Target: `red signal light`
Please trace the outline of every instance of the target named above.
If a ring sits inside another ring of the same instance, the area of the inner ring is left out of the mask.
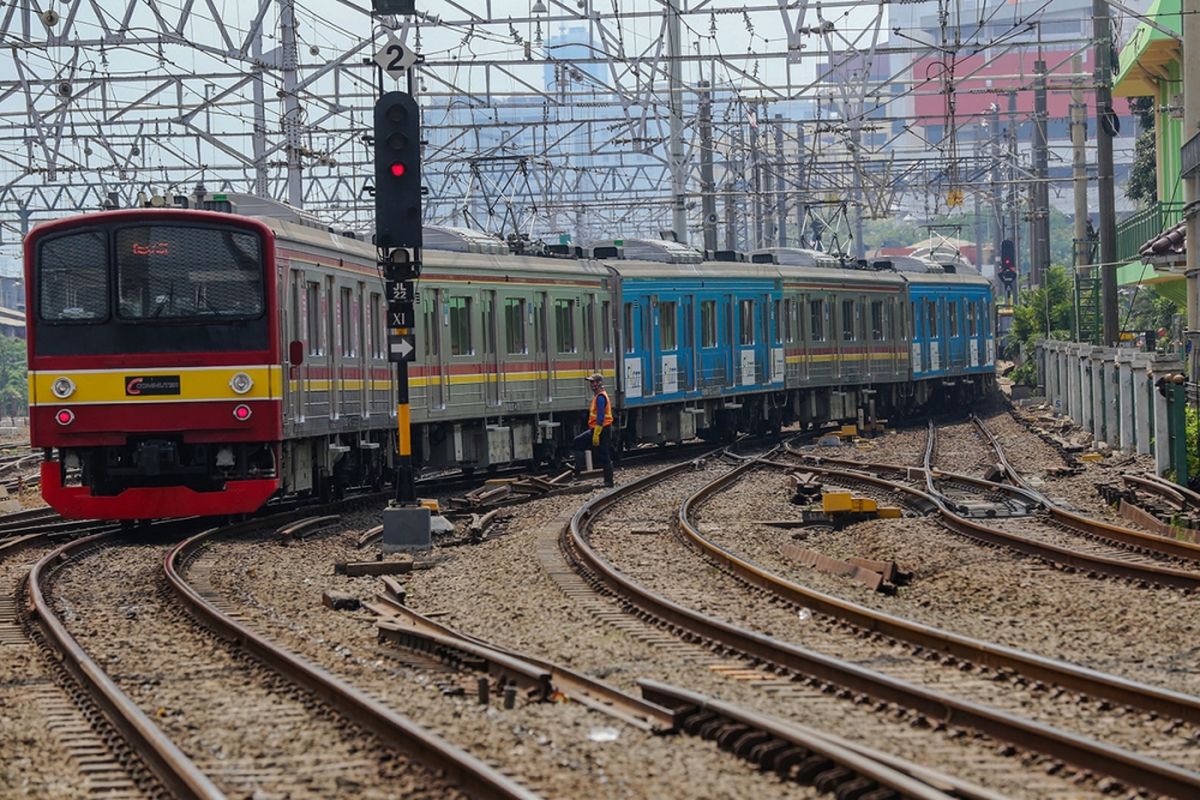
[[[405,165],[400,162],[393,162],[390,168],[391,174],[395,177],[402,177],[406,171]]]
[[[55,418],[58,423],[63,426],[71,424],[75,417],[74,413],[68,409],[61,409],[56,413]]]
[[[251,417],[252,413],[250,407],[244,404],[239,404],[234,408],[233,413],[234,417],[239,421],[246,421]]]

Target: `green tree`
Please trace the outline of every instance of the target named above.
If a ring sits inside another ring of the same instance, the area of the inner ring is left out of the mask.
[[[1063,339],[1070,339],[1074,325],[1073,283],[1069,271],[1062,266],[1052,266],[1044,277],[1043,285],[1035,289],[1022,291],[1018,305],[1014,308],[1012,325],[1004,345],[1009,354],[1031,353],[1035,344],[1039,339],[1051,337]],[[1036,368],[1030,358],[1012,373],[1014,382],[1029,384],[1036,383]]]
[[[1135,141],[1134,158],[1125,187],[1125,194],[1128,199],[1141,203],[1149,204],[1157,201],[1157,166],[1155,120],[1155,103],[1153,97],[1135,97],[1129,99],[1129,109],[1137,118],[1139,131]]]
[[[7,415],[24,414],[28,408],[26,347],[24,341],[14,337],[0,336],[0,403]]]

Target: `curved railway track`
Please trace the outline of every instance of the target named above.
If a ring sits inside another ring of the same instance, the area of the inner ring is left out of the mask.
[[[721,652],[736,654],[764,667],[764,671],[803,678],[834,693],[904,707],[922,719],[966,727],[1017,747],[1041,753],[1091,774],[1108,775],[1128,784],[1163,794],[1186,797],[1200,791],[1200,775],[1183,768],[1024,718],[1019,715],[928,688],[937,683],[956,684],[936,677],[924,685],[899,678],[848,661],[763,634],[686,606],[628,576],[590,543],[592,525],[617,504],[670,479],[684,475],[688,464],[669,468],[606,493],[580,509],[563,535],[563,546],[574,566],[589,580],[620,599],[634,613],[686,639],[703,642]],[[1168,691],[1157,698],[1161,708],[1170,708],[1175,698]],[[763,573],[748,573],[740,579],[756,584],[766,579]],[[960,674],[954,658],[941,672]],[[1130,682],[1117,679],[1111,685],[1129,689]],[[731,553],[722,552],[727,566],[735,560]],[[738,471],[752,470],[756,464],[747,461]],[[725,485],[726,476],[705,486]],[[966,649],[965,636],[953,646]],[[685,499],[681,527],[690,503]],[[923,668],[915,663],[911,668],[919,673]],[[1040,668],[1051,668],[1048,660]]]

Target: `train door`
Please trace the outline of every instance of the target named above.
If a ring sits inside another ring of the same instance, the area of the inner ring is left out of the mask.
[[[724,385],[726,380],[725,363],[725,356],[720,346],[720,332],[722,328],[720,317],[721,303],[717,295],[705,296],[701,295],[696,298],[700,309],[698,315],[697,354],[698,372],[696,378],[696,388],[701,390]]]
[[[929,352],[930,353],[929,364],[930,370],[935,372],[942,370],[944,352],[943,341],[945,327],[944,322],[944,303],[942,299],[934,297],[927,299],[927,317]]]
[[[912,372],[917,373],[922,373],[929,370],[929,352],[926,320],[927,302],[924,298],[912,299],[910,306],[910,323]]]
[[[298,270],[290,270],[290,288],[291,292],[289,308],[290,316],[289,347],[287,383],[288,399],[288,414],[293,423],[302,424],[305,419],[305,378],[308,347],[305,341],[307,335],[304,273]],[[293,341],[300,342],[300,363],[292,363],[290,357]]]
[[[644,372],[641,357],[637,351],[640,340],[640,310],[637,303],[627,298],[624,303],[622,313],[623,323],[622,327],[623,357],[623,395],[631,400],[643,397]]]
[[[955,369],[962,366],[965,356],[963,345],[963,321],[961,311],[961,302],[959,297],[952,295],[946,298],[946,333],[948,357],[946,363],[947,369]]]
[[[542,402],[549,402],[552,398],[553,366],[551,351],[549,316],[549,300],[547,292],[537,292],[534,296],[534,369],[536,377],[538,399]]]
[[[731,388],[738,386],[737,344],[737,306],[735,296],[731,294],[725,296],[724,311],[725,316],[723,348],[725,355],[725,364],[726,386]]]
[[[484,394],[485,406],[500,406],[500,385],[499,374],[501,369],[498,343],[498,319],[496,311],[496,290],[484,290],[482,297],[482,307],[481,311],[482,331]]]
[[[652,300],[653,316],[654,324],[648,354],[654,367],[655,383],[659,394],[668,395],[678,391],[678,359],[677,346],[678,306],[673,300],[660,300],[656,295]]]
[[[642,391],[645,398],[661,392],[661,384],[654,356],[654,341],[657,328],[656,319],[657,295],[639,297],[637,302],[639,310],[639,322],[638,355],[640,359],[643,379]]]
[[[553,300],[554,309],[553,320],[554,333],[551,353],[552,365],[554,373],[553,396],[562,400],[582,401],[584,387],[583,382],[577,379],[578,369],[589,366],[588,355],[589,349],[586,340],[588,336],[586,324],[582,337],[579,323],[582,305],[580,295],[570,297],[558,297]]]
[[[695,338],[694,298],[690,295],[681,299],[682,339],[679,355],[679,376],[680,388],[686,391],[695,389],[698,360]]]
[[[775,306],[772,296],[768,294],[760,294],[758,298],[758,305],[755,323],[757,331],[755,337],[755,382],[759,385],[768,384],[775,380],[775,327],[772,323],[772,312]]]

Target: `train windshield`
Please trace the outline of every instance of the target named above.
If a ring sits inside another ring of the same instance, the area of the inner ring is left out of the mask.
[[[262,314],[264,306],[262,254],[259,236],[238,230],[154,224],[125,227],[116,230],[114,239],[119,318],[130,320],[200,318],[253,318]]]

